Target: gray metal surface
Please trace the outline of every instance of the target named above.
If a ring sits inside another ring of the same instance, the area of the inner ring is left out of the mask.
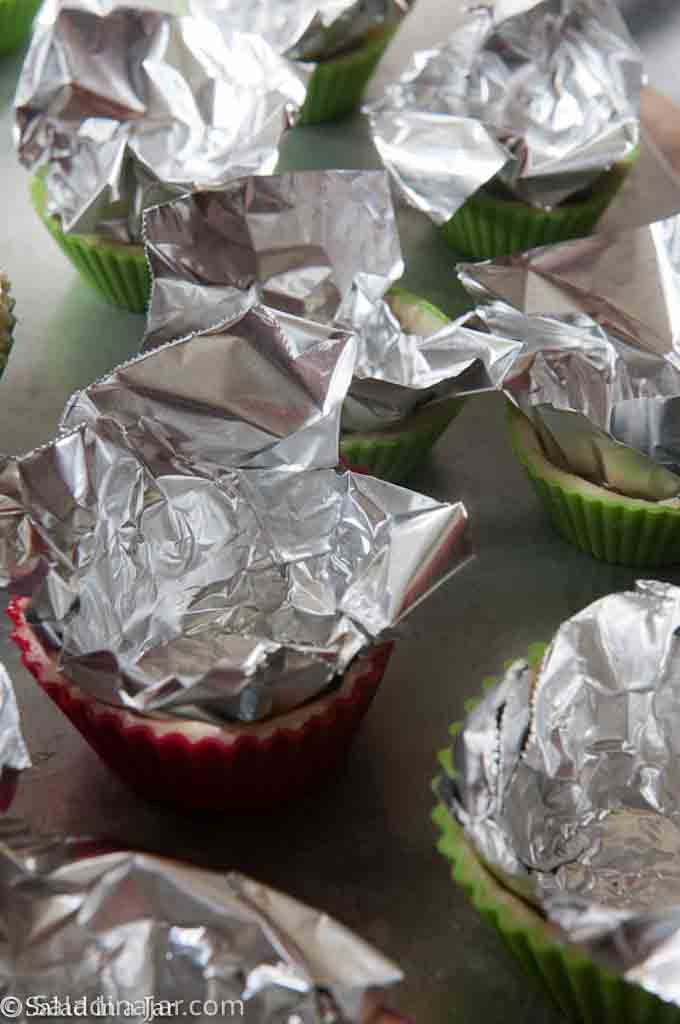
[[[0,654],[14,678],[34,767],[22,777],[13,809],[39,828],[98,833],[125,844],[188,859],[202,866],[240,870],[333,914],[402,965],[408,977],[400,991],[400,1007],[424,1024],[500,1024],[510,1016],[518,1023],[552,1024],[559,1019],[449,879],[447,865],[435,850],[430,781],[436,770],[435,752],[446,743],[448,723],[462,716],[465,698],[478,693],[484,676],[498,672],[505,660],[524,655],[529,642],[548,638],[562,620],[601,595],[633,584],[634,571],[601,565],[554,537],[504,437],[502,401],[495,395],[470,400],[412,485],[439,498],[464,500],[470,512],[478,559],[415,612],[343,771],[297,805],[269,815],[217,821],[187,818],[143,803],[113,777],[22,668],[4,626]],[[3,184],[0,263],[12,277],[19,319],[14,350],[0,386],[0,450],[17,453],[51,436],[69,394],[132,354],[139,344],[144,320],[108,308],[81,283],[29,208],[26,176],[17,166],[10,140],[10,104],[20,57],[0,63],[0,180]],[[365,129],[360,121],[341,128],[303,129],[286,149],[289,166],[351,166],[375,160],[361,142]],[[450,285],[451,252],[433,242],[430,225],[412,221],[406,238],[409,284],[453,312],[461,297]],[[659,577],[680,582],[680,571]]]

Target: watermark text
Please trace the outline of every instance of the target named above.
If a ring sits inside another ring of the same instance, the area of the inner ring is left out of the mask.
[[[245,1007],[242,1000],[213,999],[201,1000],[161,1000],[150,997],[135,1000],[113,999],[102,996],[73,998],[69,996],[30,995],[23,999],[9,995],[0,999],[0,1020],[12,1021],[33,1018],[97,1018],[130,1019],[147,1023],[158,1019],[169,1018],[221,1018],[244,1017]]]

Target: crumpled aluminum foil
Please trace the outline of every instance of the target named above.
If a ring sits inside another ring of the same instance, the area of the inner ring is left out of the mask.
[[[358,273],[377,299],[402,275],[404,267],[388,179],[384,171],[323,171],[242,177],[217,190],[200,192],[148,209],[144,218],[144,237],[153,283],[144,347],[149,348],[235,319],[260,302],[275,310],[330,325]]]
[[[680,218],[676,217],[631,232],[586,238],[487,263],[458,265],[458,276],[478,305],[477,314],[493,333],[523,344],[523,351],[503,383],[507,393],[532,420],[549,459],[558,466],[632,497],[667,501],[680,493],[680,297]]]
[[[354,363],[355,343],[346,333],[293,318],[276,320],[256,307],[226,329],[162,347],[123,366],[75,397],[65,411],[62,431],[53,442],[19,458],[6,458],[0,463],[1,547],[0,573],[10,585],[33,593],[29,616],[47,642],[59,648],[61,668],[83,689],[102,701],[135,709],[210,721],[255,720],[294,708],[330,687],[357,654],[385,636],[420,599],[466,559],[464,506],[439,502],[366,476],[337,472],[339,417]]]
[[[228,34],[236,30],[261,36],[275,51],[295,61],[318,62],[346,53],[370,39],[374,34],[388,31],[397,26],[412,6],[413,0],[258,0],[246,4],[238,0],[189,0],[192,14],[209,19],[215,25]]]
[[[223,189],[200,192],[146,210],[144,234],[153,283],[144,349],[229,322],[260,301],[277,310],[326,324],[335,324],[356,334],[359,345],[353,380],[343,414],[343,429],[379,429],[436,400],[497,387],[517,346],[466,324],[466,320],[443,324],[429,336],[413,333],[409,325],[400,323],[393,310],[408,308],[405,302],[389,302],[388,289],[403,274],[403,262],[387,175],[380,171],[305,171],[273,176],[255,176],[235,180]]]
[[[638,143],[642,59],[613,0],[520,0],[510,4],[497,0],[480,3],[464,0],[459,24],[441,47],[416,53],[398,81],[388,85],[383,96],[366,107],[376,146],[405,199],[439,224],[446,222],[476,189],[495,178],[516,197],[537,206],[551,207],[589,187],[602,172],[631,154]]]
[[[19,82],[15,102],[15,137],[20,161],[33,171],[44,171],[48,213],[58,215],[65,231],[90,233],[127,243],[140,241],[142,210],[147,206],[200,185],[212,187],[240,174],[270,172],[276,164],[279,140],[287,124],[288,108],[304,102],[304,77],[257,36],[239,33],[223,36],[203,20],[136,6],[124,6],[120,0],[57,0],[41,12]]]
[[[149,854],[115,849],[94,840],[35,835],[19,822],[7,820],[0,825],[0,881],[2,929],[7,938],[0,961],[0,992],[14,1020],[26,1021],[40,1014],[96,1020],[103,1017],[141,1022],[156,1016],[190,1017],[198,1022],[242,1016],[256,1024],[367,1024],[385,989],[400,981],[403,975],[393,963],[332,918],[241,874],[212,872]]]
[[[503,881],[539,907],[568,940],[584,945],[596,960],[670,1002],[680,1005],[680,878],[678,681],[680,677],[680,588],[655,581],[639,581],[634,592],[608,595],[561,625],[535,674],[523,662],[515,663],[498,686],[472,712],[454,746],[455,777],[440,781],[440,794],[483,859]]]
[[[10,677],[4,665],[0,662],[0,778],[7,768],[11,772],[19,772],[31,767],[31,760],[24,739],[21,727],[20,715],[12,682]]]

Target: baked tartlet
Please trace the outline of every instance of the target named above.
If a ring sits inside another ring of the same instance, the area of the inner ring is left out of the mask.
[[[551,208],[532,206],[514,197],[500,184],[481,186],[440,229],[443,238],[460,255],[472,260],[493,259],[538,247],[590,235],[620,189],[639,152],[637,147],[628,158],[607,170],[586,190]]]
[[[413,412],[403,420],[371,432],[343,430],[340,441],[340,452],[343,462],[356,471],[365,472],[398,483],[407,479],[426,459],[434,445],[463,407],[465,398],[451,398],[433,403]],[[391,310],[405,331],[424,337],[430,336],[449,322],[449,318],[432,304],[399,287],[394,287],[386,297]]]
[[[598,559],[610,563],[642,567],[659,567],[680,563],[680,504],[675,500],[659,502],[625,496],[555,466],[547,457],[537,433],[529,419],[509,400],[506,405],[506,418],[511,446],[526,473],[554,528],[565,540]]]
[[[38,173],[31,178],[30,191],[32,203],[36,212],[54,240],[85,282],[92,288],[109,304],[139,314],[146,314],[151,286],[151,280],[143,246],[118,242],[92,234],[68,233],[63,231],[58,217],[48,214],[46,210],[46,189],[42,175]]]
[[[327,778],[346,752],[380,685],[390,654],[390,644],[384,644],[358,656],[332,691],[283,715],[256,723],[237,723],[220,727],[203,722],[143,715],[101,702],[74,685],[57,667],[57,652],[46,649],[25,619],[26,599],[14,598],[6,611],[14,626],[11,637],[21,652],[22,662],[41,687],[67,717],[109,768],[135,791],[149,800],[187,810],[217,812],[229,809],[246,810],[278,805]]]
[[[580,1024],[676,1024],[680,1019],[680,1008],[639,984],[608,968],[606,957],[601,954],[597,963],[585,948],[568,939],[541,911],[523,898],[520,891],[511,889],[483,859],[463,827],[450,812],[444,801],[439,800],[431,817],[439,833],[437,848],[449,863],[452,878],[482,917],[494,928],[507,949],[533,981],[570,1021]],[[547,648],[545,644],[535,643],[529,649],[526,660],[530,670],[529,690],[531,694]],[[439,764],[444,778],[456,779],[451,748],[439,752]],[[455,722],[448,731],[455,742],[464,728],[464,722]],[[484,694],[496,686],[498,680],[492,677],[483,681]],[[472,712],[480,700],[472,699],[465,706]],[[636,945],[634,931],[631,935],[631,947]],[[616,872],[617,864],[614,857],[611,864]],[[438,779],[434,787],[436,793],[440,788]]]

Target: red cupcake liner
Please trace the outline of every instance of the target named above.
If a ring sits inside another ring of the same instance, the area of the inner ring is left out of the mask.
[[[19,777],[21,773],[9,769],[5,769],[0,776],[0,813],[6,812],[12,803],[16,793]]]
[[[22,662],[107,766],[136,792],[152,801],[194,811],[250,810],[275,805],[322,781],[347,749],[380,684],[391,652],[391,643],[378,646],[356,659],[349,667],[339,690],[270,722],[222,729],[201,723],[143,717],[137,713],[107,705],[82,692],[58,671],[54,657],[44,648],[25,619],[26,598],[14,598],[6,610],[15,627],[10,636],[21,652]]]

